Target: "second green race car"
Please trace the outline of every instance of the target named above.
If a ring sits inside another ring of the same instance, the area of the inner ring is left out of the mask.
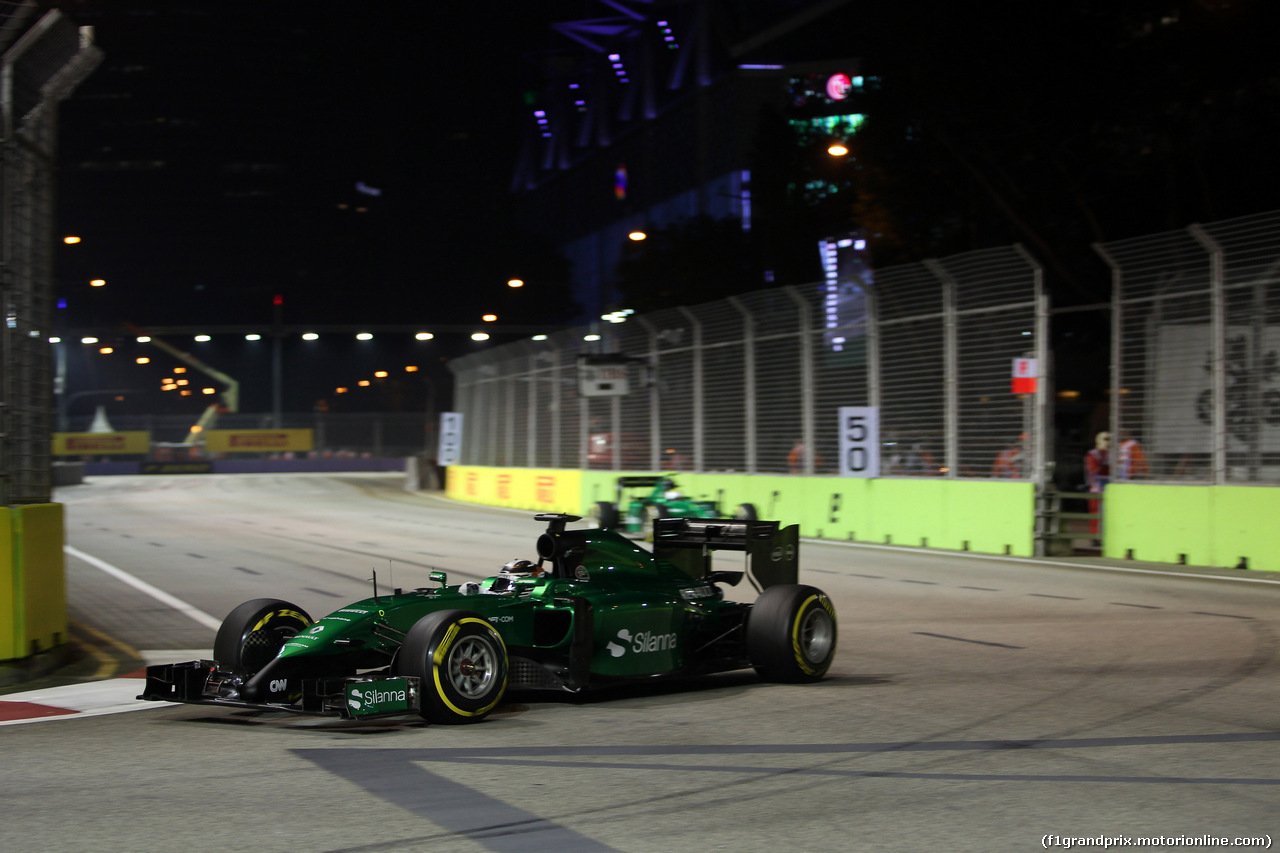
[[[616,501],[599,501],[591,509],[592,520],[601,527],[618,530],[626,535],[652,540],[655,521],[660,518],[677,517],[712,519],[724,517],[719,500],[693,499],[679,489],[673,477],[666,475],[619,476],[616,482],[617,493]],[[741,503],[736,506],[732,517],[741,520],[755,520],[758,512],[752,503]]]

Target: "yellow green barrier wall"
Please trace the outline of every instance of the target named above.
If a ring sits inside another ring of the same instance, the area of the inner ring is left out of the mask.
[[[18,601],[14,567],[15,563],[12,530],[12,512],[10,508],[0,508],[0,660],[8,660],[23,656],[16,651],[18,647],[16,626],[19,621]]]
[[[1140,484],[1108,485],[1104,501],[1104,557],[1270,571],[1280,571],[1280,488],[1239,486],[1167,486]]]
[[[801,524],[801,535],[819,538],[1029,556],[1034,554],[1034,487],[1030,482],[843,478],[715,474],[674,474],[679,489],[692,498],[719,500],[723,512],[731,516],[739,503],[754,503],[759,517]],[[584,511],[598,500],[615,500],[615,475],[611,472],[583,472]]]
[[[741,503],[754,503],[760,517],[800,524],[802,535],[811,537],[1026,556],[1034,555],[1034,488],[1031,483],[1000,480],[987,481],[835,478],[720,474],[674,474],[680,490],[691,497],[718,500],[727,516]],[[514,508],[587,514],[596,501],[615,501],[617,472],[485,468],[456,466],[448,468],[447,495],[460,500]]]
[[[67,639],[67,626],[63,545],[63,507],[59,503],[0,507],[0,660],[20,659],[62,644]]]

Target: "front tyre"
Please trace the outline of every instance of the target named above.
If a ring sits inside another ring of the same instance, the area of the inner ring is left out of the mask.
[[[214,658],[219,664],[248,676],[255,674],[276,657],[286,642],[312,625],[313,621],[307,613],[295,604],[282,600],[262,598],[248,601],[238,606],[224,619],[216,635],[213,651]]]
[[[508,661],[505,643],[492,625],[476,614],[461,610],[448,610],[427,614],[410,628],[393,664],[395,674],[420,677],[422,696],[421,716],[434,723],[453,724],[478,722],[490,713],[502,698],[507,684]]]
[[[641,529],[642,538],[649,543],[654,540],[654,534],[655,524],[658,519],[668,517],[669,513],[665,507],[655,504],[646,504],[642,510]]]
[[[820,590],[811,586],[786,584],[769,587],[758,597],[749,614],[746,635],[749,659],[759,675],[766,681],[796,683],[818,681],[826,673],[834,656],[837,642],[837,622],[834,607],[828,596]]]

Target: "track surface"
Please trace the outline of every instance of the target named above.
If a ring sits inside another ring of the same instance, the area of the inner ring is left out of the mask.
[[[577,702],[519,695],[477,727],[439,727],[406,720],[363,725],[190,706],[151,705],[133,713],[61,716],[33,724],[1,726],[0,850],[189,851],[668,851],[1031,850],[1081,838],[1271,838],[1280,828],[1280,711],[1277,704],[1280,584],[1243,572],[1236,581],[1184,574],[1102,571],[1073,565],[804,542],[801,579],[831,593],[840,615],[840,650],[829,679],[815,686],[766,685],[747,672]],[[433,568],[446,569],[452,582],[491,574],[509,558],[531,555],[540,526],[527,514],[470,507],[399,491],[395,478],[349,476],[102,478],[58,494],[67,509],[68,593],[72,619],[99,659],[134,669],[128,648],[155,659],[211,649],[216,622],[241,600],[267,595],[289,598],[318,615],[368,594],[371,569],[388,585],[419,587]],[[75,682],[119,674],[107,662]],[[1154,849],[1225,849],[1211,842]]]

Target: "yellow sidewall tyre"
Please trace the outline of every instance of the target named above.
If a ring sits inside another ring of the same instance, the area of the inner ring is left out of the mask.
[[[508,654],[502,638],[495,628],[477,614],[460,610],[447,610],[426,615],[409,630],[392,666],[396,674],[415,676],[421,679],[422,703],[420,714],[432,723],[458,724],[482,721],[498,704],[506,690],[508,675]]]
[[[749,659],[761,678],[767,681],[795,683],[818,681],[825,675],[835,655],[838,635],[837,620],[834,607],[826,594],[813,586],[788,584],[770,587],[761,594],[749,612],[746,633]]]

